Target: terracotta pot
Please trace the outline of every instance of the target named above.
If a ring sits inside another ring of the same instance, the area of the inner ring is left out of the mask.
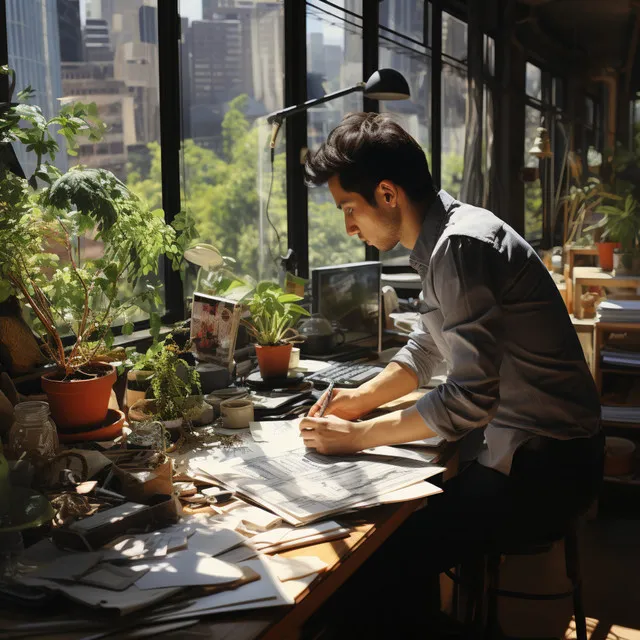
[[[115,368],[107,363],[91,365],[91,369],[103,369],[107,374],[95,378],[72,380],[57,380],[59,373],[48,373],[42,376],[42,386],[47,396],[51,411],[51,415],[59,430],[72,429],[94,429],[101,426],[107,415],[110,396],[112,387],[117,377]]]
[[[620,243],[614,242],[598,242],[597,244],[600,268],[606,271],[611,271],[613,268],[613,250],[620,247]]]
[[[288,367],[292,346],[290,343],[276,346],[270,346],[256,345],[256,351],[260,372],[262,378],[273,378],[286,377],[288,372]]]

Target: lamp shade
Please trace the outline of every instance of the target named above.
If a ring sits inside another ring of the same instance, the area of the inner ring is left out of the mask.
[[[223,258],[219,251],[212,245],[203,243],[196,243],[185,250],[184,257],[187,261],[193,264],[209,270],[213,269],[223,264]]]
[[[537,127],[537,135],[532,146],[528,153],[542,159],[552,157],[553,153],[551,150],[550,140],[548,132],[545,127]]]
[[[401,73],[393,69],[385,68],[376,71],[370,76],[365,85],[363,92],[366,97],[379,100],[402,100],[410,98],[410,90],[407,82]]]

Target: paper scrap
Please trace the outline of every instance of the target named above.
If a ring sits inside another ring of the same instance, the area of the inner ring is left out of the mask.
[[[269,557],[269,561],[274,572],[281,582],[304,578],[308,576],[313,575],[325,570],[328,566],[326,562],[315,556],[298,556],[294,558],[290,558],[278,556]]]
[[[132,569],[140,572],[145,571],[144,575],[135,583],[140,590],[163,588],[196,586],[217,585],[235,581],[243,577],[242,570],[235,565],[211,557],[206,554],[186,550],[171,554],[162,559],[144,564],[133,565]]]
[[[124,566],[115,566],[108,563],[101,563],[79,578],[80,583],[117,591],[121,591],[129,587],[140,578],[140,572]]]
[[[75,580],[84,574],[97,564],[102,560],[102,552],[80,552],[70,555],[58,558],[47,564],[40,566],[32,572],[28,574],[30,577],[57,580]]]
[[[216,556],[226,551],[243,543],[245,539],[242,535],[232,529],[214,528],[203,528],[197,530],[195,534],[188,540],[188,549],[195,552],[204,553],[211,556]]]

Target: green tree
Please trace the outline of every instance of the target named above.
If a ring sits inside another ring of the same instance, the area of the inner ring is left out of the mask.
[[[265,210],[271,177],[268,148],[260,149],[259,125],[250,126],[244,113],[247,101],[247,96],[239,96],[231,101],[222,123],[223,157],[188,140],[183,143],[183,191],[186,210],[195,223],[199,241],[212,243],[225,255],[236,259],[236,272],[240,275],[249,275],[256,279],[275,278],[280,257],[287,249],[286,162],[284,153],[276,153],[273,169],[273,184],[268,209],[268,218],[264,219],[263,269],[260,273],[260,197]],[[309,208],[310,262],[313,266],[361,260],[364,254],[360,245],[354,253],[354,241],[345,234],[343,218],[333,203],[325,202],[319,203],[310,198]],[[148,177],[134,171],[129,174],[128,186],[153,207],[161,205],[161,169],[159,144],[153,143],[148,146],[152,159]],[[259,161],[263,172],[262,193],[258,193]],[[279,242],[273,227],[278,230]]]

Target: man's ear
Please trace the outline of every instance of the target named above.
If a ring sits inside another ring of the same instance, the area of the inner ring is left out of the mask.
[[[392,182],[383,179],[378,185],[376,189],[376,197],[379,203],[383,203],[388,206],[396,207],[398,204],[398,187]]]

